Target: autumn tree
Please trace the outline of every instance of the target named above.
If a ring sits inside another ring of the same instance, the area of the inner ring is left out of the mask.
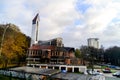
[[[0,30],[3,31],[4,31],[7,26],[9,26],[8,29],[7,29],[5,34],[2,48],[1,61],[2,62],[4,67],[6,67],[8,63],[16,63],[20,64],[21,62],[25,62],[26,54],[26,52],[29,46],[30,40],[28,39],[31,39],[27,37],[29,36],[27,36],[20,31],[20,30],[16,25],[12,24],[5,24],[7,25],[0,26]],[[2,33],[4,32],[1,32],[0,35],[0,39],[1,39],[3,35]]]

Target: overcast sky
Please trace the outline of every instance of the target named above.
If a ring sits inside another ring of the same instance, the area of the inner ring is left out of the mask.
[[[120,0],[0,0],[0,23],[12,23],[16,25],[20,28],[22,32],[29,36],[31,36],[32,20],[34,16],[38,13],[40,14],[40,23],[39,34],[40,40],[46,40],[58,37],[62,37],[65,45],[66,46],[78,48],[79,47],[82,45],[87,45],[87,39],[90,38],[99,38],[100,44],[107,48],[111,46],[120,46]]]

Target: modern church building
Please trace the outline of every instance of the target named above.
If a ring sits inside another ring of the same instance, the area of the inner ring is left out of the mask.
[[[77,61],[77,59],[75,57],[74,52],[75,54],[75,49],[71,47],[64,47],[64,45],[62,39],[63,38],[57,37],[59,38],[51,39],[46,41],[42,41],[38,40],[39,34],[38,35],[39,31],[39,23],[40,19],[39,18],[39,14],[37,14],[32,21],[32,30],[31,41],[31,45],[29,49],[28,50],[28,55],[27,53],[28,59],[27,57],[28,64],[38,63],[39,64],[45,63],[46,64],[63,64],[61,65],[65,64],[69,65],[72,64],[78,64],[81,62]]]
[[[31,41],[31,45],[29,49],[28,50],[27,57],[28,55],[27,60],[27,66],[35,67],[39,68],[52,69],[57,69],[63,71],[61,70],[65,71],[64,70],[68,72],[81,72],[85,73],[86,69],[86,66],[79,66],[80,62],[80,60],[79,59],[75,57],[75,49],[71,47],[64,47],[64,45],[62,39],[61,37],[60,39],[60,37],[44,41],[38,40],[39,34],[38,35],[39,31],[39,23],[40,19],[39,18],[39,14],[37,14],[32,21],[32,30]]]

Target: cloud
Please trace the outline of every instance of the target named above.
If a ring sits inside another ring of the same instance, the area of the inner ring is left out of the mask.
[[[23,32],[28,35],[30,36],[31,34],[32,23],[31,23],[34,16],[39,12],[40,14],[40,20],[39,37],[41,40],[45,40],[50,39],[57,37],[62,37],[64,42],[65,46],[78,47],[82,45],[87,45],[87,38],[92,37],[96,37],[100,39],[100,43],[103,44],[108,47],[108,46],[116,44],[119,45],[119,42],[117,41],[120,41],[119,37],[120,37],[119,29],[120,21],[120,1],[118,0],[13,0],[9,1],[7,0],[3,0],[5,1],[1,1],[0,6],[1,4],[0,9],[1,11],[0,16],[1,20],[0,23],[6,22],[10,22],[15,24],[19,26],[22,31]]]
[[[81,9],[78,8],[79,13],[83,14],[82,15],[82,18],[79,20],[81,20],[84,22],[82,23],[84,27],[80,30],[84,30],[81,33],[83,37],[82,38],[86,39],[88,36],[88,38],[91,37],[98,37],[101,41],[100,40],[101,44],[103,44],[107,45],[108,48],[108,44],[110,47],[111,43],[113,45],[111,42],[111,41],[115,43],[114,41],[118,41],[119,40],[118,36],[119,38],[119,31],[118,26],[116,29],[115,26],[117,25],[113,25],[111,24],[116,24],[116,22],[120,20],[120,16],[119,18],[120,13],[119,9],[120,1],[118,2],[119,1],[110,0],[112,1],[106,0],[78,0],[78,3],[81,4],[79,5],[84,4],[84,8],[86,6],[90,6],[88,7],[84,10],[84,14]],[[108,36],[108,33],[112,33],[110,34]],[[110,36],[114,35],[114,37],[112,37]],[[81,24],[78,26],[82,26]],[[119,24],[118,22],[117,26]],[[112,28],[110,28],[111,25]],[[117,43],[118,45],[120,44],[118,43]],[[112,29],[112,32],[111,30]]]
[[[87,25],[85,26],[88,26],[89,31],[94,32],[92,33],[96,32],[103,31],[109,24],[112,20],[114,18],[115,18],[118,12],[116,8],[113,7],[113,4],[110,4],[113,2],[106,0],[96,0],[98,1],[92,0],[86,0],[86,4],[89,3],[87,4],[92,6],[90,7],[89,7],[83,15],[85,17],[83,19],[85,24]]]

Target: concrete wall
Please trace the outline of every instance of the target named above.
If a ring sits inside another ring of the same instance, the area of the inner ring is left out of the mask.
[[[85,66],[80,66],[66,65],[57,65],[43,64],[27,64],[27,66],[31,65],[33,67],[39,66],[39,68],[53,69],[58,69],[62,71],[62,70],[66,70],[68,72],[81,72],[85,73],[87,69],[87,67]]]

